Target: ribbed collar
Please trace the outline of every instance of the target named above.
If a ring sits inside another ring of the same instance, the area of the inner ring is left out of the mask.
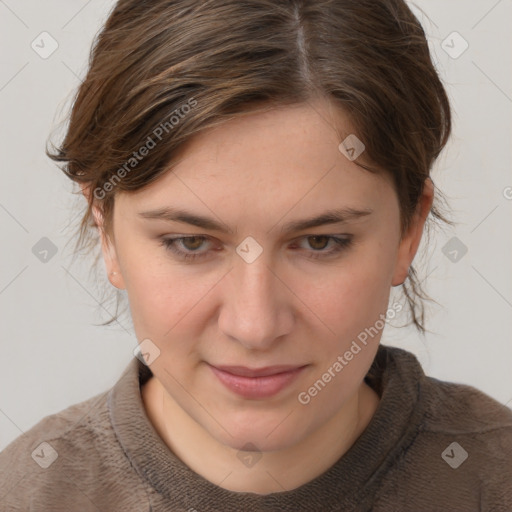
[[[167,499],[170,507],[174,507],[178,510],[221,511],[225,512],[258,511],[321,511],[350,510],[357,505],[358,510],[370,509],[374,494],[381,479],[387,471],[400,451],[409,445],[417,434],[424,407],[420,400],[420,391],[425,379],[425,375],[416,357],[408,351],[394,347],[380,345],[375,358],[365,380],[381,397],[380,403],[367,427],[348,451],[328,470],[313,480],[293,490],[263,495],[230,491],[213,484],[192,470],[174,455],[159,436],[147,417],[141,395],[141,387],[152,375],[151,370],[136,358],[132,360],[109,393],[108,402],[112,424],[118,439],[136,471]]]

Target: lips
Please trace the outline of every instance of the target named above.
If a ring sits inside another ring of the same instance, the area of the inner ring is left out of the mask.
[[[285,365],[281,365],[279,366],[270,366],[257,369],[251,369],[246,367],[240,366],[215,366],[215,368],[225,372],[236,376],[249,377],[264,377],[292,371],[297,369],[301,366]]]
[[[239,366],[213,366],[209,365],[213,373],[222,384],[229,390],[234,393],[247,399],[261,399],[268,398],[277,394],[292,383],[297,377],[307,366],[300,366],[288,365],[270,366],[256,369]]]

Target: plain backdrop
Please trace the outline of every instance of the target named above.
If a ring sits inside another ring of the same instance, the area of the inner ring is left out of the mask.
[[[128,314],[110,327],[96,326],[107,318],[113,307],[100,293],[105,277],[99,282],[88,274],[92,260],[71,264],[73,226],[85,203],[73,193],[72,184],[44,154],[46,141],[65,119],[72,96],[84,75],[91,43],[114,2],[108,0],[0,0],[0,28],[2,63],[0,68],[1,154],[0,224],[1,230],[0,303],[1,324],[0,359],[0,450],[44,417],[111,388],[129,362],[137,343]],[[429,307],[428,327],[431,331],[423,340],[414,329],[386,327],[382,342],[408,349],[417,356],[427,374],[439,379],[473,385],[502,403],[512,407],[512,264],[512,180],[511,171],[512,75],[512,2],[508,0],[419,0],[410,5],[426,31],[433,58],[450,97],[454,115],[453,137],[432,172],[435,183],[447,195],[457,227],[436,233],[428,245],[429,258],[419,270],[423,279],[428,276],[428,292],[440,304]],[[44,59],[32,46],[44,36],[46,52],[58,43],[56,50]],[[41,246],[50,252],[41,256]]]

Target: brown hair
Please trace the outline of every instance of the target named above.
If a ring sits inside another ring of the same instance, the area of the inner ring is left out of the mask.
[[[88,205],[79,228],[77,249],[96,246],[98,239],[91,208],[96,205],[103,216],[105,233],[110,233],[115,192],[138,190],[170,171],[187,143],[194,134],[228,120],[260,110],[308,102],[317,97],[324,97],[348,114],[354,134],[365,144],[365,152],[354,162],[369,172],[388,172],[392,176],[400,204],[402,233],[408,226],[432,166],[451,134],[451,117],[449,100],[432,62],[423,28],[404,0],[152,0],[118,0],[92,47],[88,72],[75,97],[66,136],[59,148],[47,153],[54,161],[63,162],[62,171],[72,180],[90,189]],[[424,334],[424,299],[431,300],[423,290],[413,266],[403,287],[414,325]],[[453,224],[440,212],[441,194],[437,191],[429,219]]]

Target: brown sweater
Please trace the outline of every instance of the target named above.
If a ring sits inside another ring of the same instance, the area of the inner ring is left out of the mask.
[[[206,480],[182,463],[165,445],[146,416],[139,388],[151,375],[150,370],[135,357],[111,390],[45,418],[9,445],[0,455],[0,511],[154,512],[165,511],[201,512],[306,511],[314,512],[347,511],[405,511],[410,512],[455,511],[512,511],[512,411],[473,387],[442,381],[426,376],[414,355],[402,349],[381,345],[365,381],[378,392],[381,400],[372,420],[353,446],[327,471],[312,481],[294,490],[264,495],[228,491]]]

